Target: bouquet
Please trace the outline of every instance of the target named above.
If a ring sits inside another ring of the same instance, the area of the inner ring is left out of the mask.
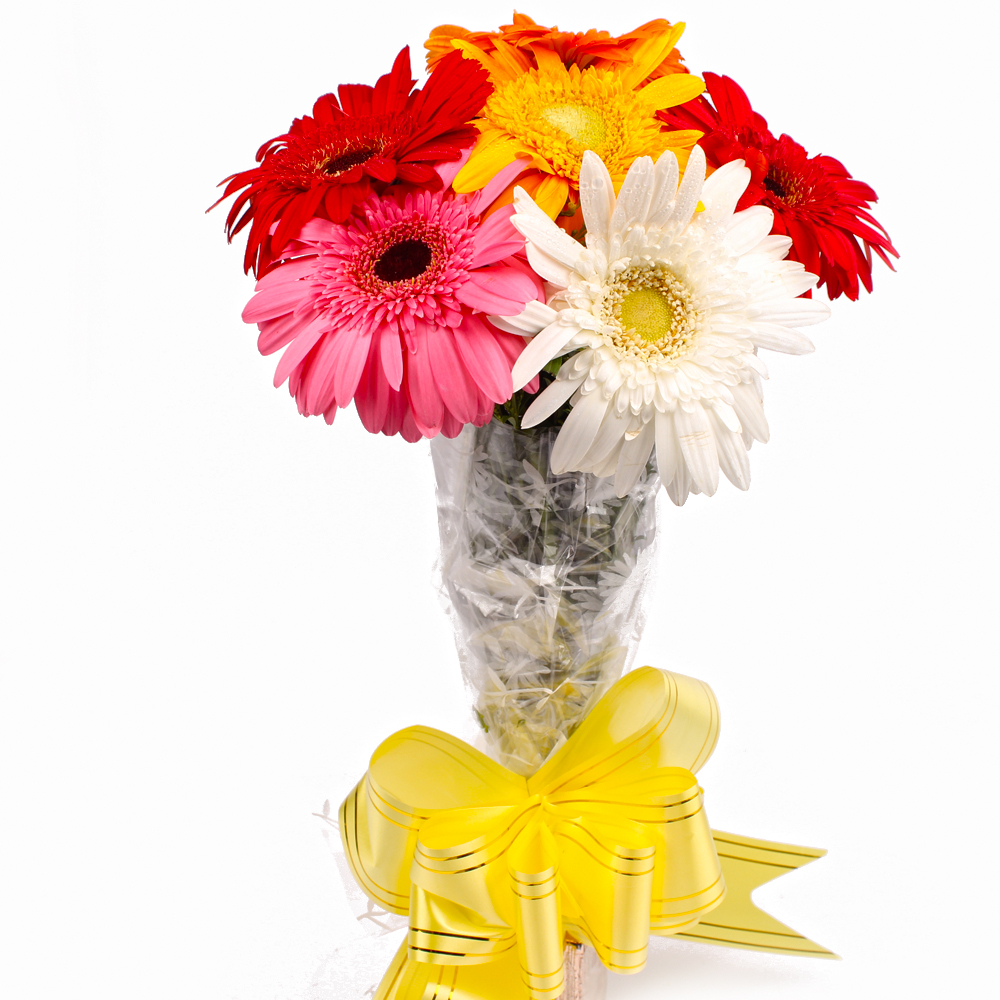
[[[224,180],[228,236],[247,233],[244,267],[258,278],[242,319],[258,327],[261,354],[278,353],[274,386],[286,384],[301,414],[334,423],[337,411],[353,405],[368,432],[430,440],[438,487],[441,568],[463,670],[494,766],[530,790],[580,751],[586,729],[624,699],[654,556],[659,488],[678,507],[692,494],[713,496],[722,476],[741,491],[750,487],[750,447],[768,440],[760,349],[799,355],[814,350],[804,330],[829,316],[829,300],[872,292],[875,256],[891,268],[897,250],[870,211],[877,195],[830,155],[811,155],[785,132],[776,136],[740,86],[726,75],[691,73],[677,48],[684,26],[657,19],[618,37],[604,31],[564,32],[519,14],[495,32],[441,25],[426,40],[428,78],[416,87],[408,47],[373,85],[343,83],[256,152],[256,165]],[[393,757],[383,744],[341,823],[352,868],[366,894],[385,909],[412,915],[409,939],[377,997],[415,997],[446,981],[461,997],[598,995],[591,947],[605,967],[633,972],[646,952],[610,944],[622,920],[601,930],[610,902],[595,916],[566,885],[552,891],[559,906],[542,921],[536,883],[515,878],[514,903],[489,887],[483,899],[408,882],[407,860],[431,849],[421,839],[399,847],[400,876],[373,833],[380,795],[415,829],[442,806],[408,809],[375,764]],[[554,872],[571,855],[566,815],[551,829],[525,816],[507,826],[510,871],[533,872],[548,857]],[[705,870],[708,885],[670,899],[708,894],[682,918],[645,917],[643,934],[691,934],[724,899],[722,849]],[[520,957],[507,992],[466,969],[498,962],[495,951]],[[797,952],[747,924],[746,937],[717,943]],[[780,846],[745,840],[743,861]],[[697,752],[666,768],[695,770],[704,760]],[[579,824],[600,842],[601,820]]]

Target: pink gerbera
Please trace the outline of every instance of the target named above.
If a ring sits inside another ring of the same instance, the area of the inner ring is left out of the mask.
[[[512,205],[483,218],[483,213],[525,165],[518,162],[499,174],[487,187],[473,195],[455,195],[450,190],[371,198],[343,225],[313,218],[283,251],[278,266],[263,276],[243,313],[244,321],[260,326],[259,349],[265,356],[287,346],[274,375],[276,387],[286,380],[302,415],[323,415],[328,422],[353,399],[364,426],[373,433],[397,434],[411,441],[441,433],[453,438],[467,422],[481,426],[492,417],[494,406],[512,396],[511,367],[525,345],[523,339],[492,326],[487,315],[514,316],[543,294],[542,284],[523,258],[524,239],[511,225]],[[447,186],[460,164],[439,167]]]

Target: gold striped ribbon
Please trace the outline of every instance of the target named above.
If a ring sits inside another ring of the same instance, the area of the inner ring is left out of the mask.
[[[374,753],[368,772],[341,807],[340,827],[352,872],[368,896],[390,912],[409,915],[410,933],[379,986],[375,1000],[555,1000],[564,989],[563,952],[567,940],[588,942],[613,972],[637,972],[645,965],[650,934],[670,935],[723,945],[802,955],[834,956],[755,908],[749,896],[754,888],[825,853],[710,831],[695,775],[714,749],[719,723],[717,704],[709,686],[691,678],[646,667],[628,674],[605,695],[563,747],[529,779],[512,773],[460,740],[433,729],[413,726],[390,737]]]

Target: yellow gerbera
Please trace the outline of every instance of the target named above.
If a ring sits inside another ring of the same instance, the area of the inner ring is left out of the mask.
[[[504,167],[520,157],[529,161],[529,169],[516,180],[551,217],[576,212],[579,172],[585,150],[592,149],[606,164],[617,191],[635,158],[646,155],[655,157],[670,148],[684,166],[691,147],[704,134],[695,130],[664,132],[654,113],[689,101],[705,90],[701,79],[683,72],[645,82],[674,46],[685,26],[678,24],[667,31],[645,39],[631,51],[631,61],[619,68],[566,66],[554,51],[534,48],[535,69],[525,53],[499,39],[494,39],[495,49],[489,54],[466,40],[454,38],[451,45],[482,64],[490,73],[495,90],[475,123],[481,133],[471,156],[454,181],[454,190],[465,193],[480,189]]]

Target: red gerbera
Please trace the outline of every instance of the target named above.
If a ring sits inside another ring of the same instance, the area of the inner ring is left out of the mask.
[[[246,271],[262,274],[309,219],[318,216],[340,224],[349,217],[353,207],[392,184],[411,189],[438,190],[442,183],[432,164],[459,159],[464,149],[472,145],[479,133],[469,122],[482,108],[493,89],[485,70],[456,51],[438,63],[423,89],[413,90],[408,46],[399,53],[389,74],[382,76],[373,87],[359,84],[340,85],[337,97],[330,93],[317,99],[311,115],[295,120],[287,133],[263,143],[256,155],[259,166],[227,177],[221,201],[239,191],[225,222],[230,240],[252,220],[244,262]]]
[[[855,179],[837,159],[822,155],[809,157],[804,148],[785,133],[775,139],[762,116],[754,112],[744,91],[729,78],[706,72],[703,76],[711,103],[703,96],[656,115],[672,129],[698,129],[706,133],[699,142],[713,168],[736,159],[743,159],[751,172],[751,181],[737,206],[738,211],[760,202],[774,211],[773,233],[789,236],[794,241],[788,257],[800,261],[807,270],[818,275],[831,300],[843,294],[855,301],[859,295],[859,282],[872,292],[872,251],[894,270],[888,255],[899,257],[885,230],[867,210],[878,198],[873,188]]]

